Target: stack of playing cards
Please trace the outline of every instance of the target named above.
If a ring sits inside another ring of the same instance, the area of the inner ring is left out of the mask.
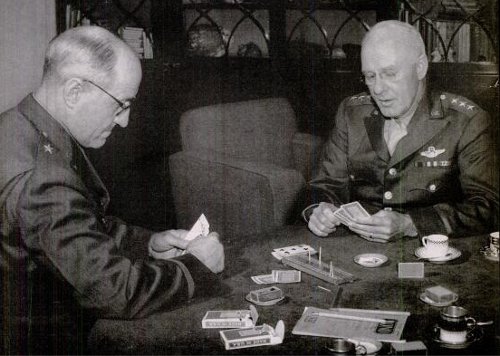
[[[339,209],[334,212],[334,216],[338,218],[341,223],[349,227],[349,225],[352,219],[358,217],[370,217],[370,215],[363,207],[359,202],[355,201],[347,204],[341,205]],[[369,241],[386,243],[387,240],[365,235],[358,235],[361,237]]]
[[[252,291],[246,296],[246,300],[252,303],[263,306],[268,306],[276,304],[281,301],[285,298],[283,294],[282,290],[274,286],[270,287]]]
[[[334,214],[344,225],[348,226],[352,218],[359,217],[370,217],[370,215],[363,207],[360,203],[356,201],[357,202],[352,202],[347,204],[341,205],[340,208],[335,211]]]
[[[272,270],[272,274],[266,275],[262,275],[252,276],[251,278],[255,283],[260,284],[286,283],[296,283],[301,282],[301,271],[295,270]]]
[[[292,255],[303,254],[308,254],[312,255],[316,254],[316,250],[310,246],[306,244],[303,244],[299,245],[293,245],[274,249],[271,253],[274,257],[280,260],[284,257],[287,257]]]
[[[285,330],[283,321],[279,320],[275,328],[272,328],[269,324],[264,324],[260,326],[249,328],[229,330],[220,331],[220,334],[225,346],[226,350],[246,348],[259,346],[280,344],[283,342]]]
[[[232,328],[230,329],[239,328],[247,328],[255,326],[258,318],[258,313],[256,309],[253,305],[249,305],[249,310],[225,310],[207,311],[207,312],[202,320],[202,328]]]

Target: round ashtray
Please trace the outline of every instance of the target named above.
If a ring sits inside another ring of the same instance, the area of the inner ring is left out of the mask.
[[[375,253],[367,253],[365,254],[361,254],[354,257],[354,261],[358,264],[362,266],[371,268],[376,267],[378,267],[384,264],[388,259],[386,255]]]

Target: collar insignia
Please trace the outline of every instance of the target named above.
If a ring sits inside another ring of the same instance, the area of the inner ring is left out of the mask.
[[[49,143],[45,145],[43,145],[44,149],[44,151],[50,153],[48,154],[52,154],[53,152],[53,148]]]
[[[445,149],[437,149],[433,146],[429,146],[426,151],[420,152],[420,155],[429,158],[434,158],[441,154],[445,152]]]

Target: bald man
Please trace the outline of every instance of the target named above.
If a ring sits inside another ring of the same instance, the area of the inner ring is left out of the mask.
[[[426,85],[428,62],[422,37],[411,25],[397,21],[384,21],[373,26],[363,39],[361,54],[362,70],[369,93],[362,93],[345,99],[338,108],[334,128],[326,144],[319,172],[310,183],[308,197],[311,204],[302,212],[312,233],[323,237],[333,232],[341,222],[332,214],[342,204],[358,200],[371,215],[370,217],[356,217],[348,225],[349,229],[370,241],[386,242],[399,237],[443,233],[451,236],[472,235],[498,230],[499,205],[498,192],[498,159],[492,141],[489,115],[474,103],[458,95],[444,92],[431,92]]]
[[[100,148],[116,126],[127,127],[130,107],[137,93],[141,79],[141,64],[134,52],[121,40],[109,32],[94,25],[66,31],[50,42],[46,54],[42,84],[16,107],[0,115],[0,257],[2,290],[0,297],[2,308],[0,353],[74,353],[82,351],[66,338],[72,333],[80,339],[81,317],[91,314],[103,318],[137,318],[169,309],[190,299],[215,281],[212,275],[224,269],[224,252],[216,233],[187,242],[184,238],[188,231],[172,230],[156,233],[137,227],[128,226],[118,219],[106,216],[109,195],[82,148]],[[73,315],[77,329],[70,329],[56,314],[57,309],[64,309],[60,301],[74,298],[78,303]],[[162,260],[148,256],[148,248],[161,252]],[[39,320],[52,320],[45,329],[40,329]],[[53,328],[55,324],[66,330],[65,334]]]

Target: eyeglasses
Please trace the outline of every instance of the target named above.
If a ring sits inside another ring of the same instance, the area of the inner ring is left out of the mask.
[[[91,84],[99,89],[110,97],[116,102],[118,103],[121,109],[114,115],[118,116],[119,115],[130,108],[135,98],[132,98],[125,101],[122,101],[114,96],[102,87],[92,81],[87,79],[82,80]]]

